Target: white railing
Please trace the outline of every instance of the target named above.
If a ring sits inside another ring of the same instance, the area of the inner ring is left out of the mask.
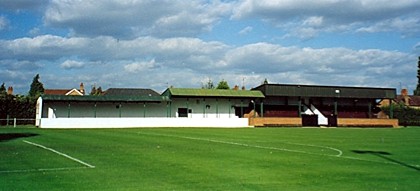
[[[0,127],[11,127],[9,126],[17,127],[17,125],[35,125],[35,119],[33,118],[8,118],[4,119],[0,119]]]

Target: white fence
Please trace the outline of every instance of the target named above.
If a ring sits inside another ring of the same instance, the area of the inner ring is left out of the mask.
[[[5,119],[0,119],[0,126],[5,126],[9,127],[11,126],[16,127],[18,125],[34,125],[35,123],[35,119],[31,119],[17,118],[7,118]]]
[[[40,121],[40,127],[43,128],[125,128],[148,127],[207,127],[228,128],[232,128],[249,127],[248,120],[247,118],[41,118]]]

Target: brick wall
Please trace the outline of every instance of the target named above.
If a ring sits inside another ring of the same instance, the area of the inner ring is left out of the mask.
[[[356,118],[338,118],[338,126],[343,127],[392,127],[396,128],[399,127],[398,124],[398,120],[396,119],[388,119]],[[257,127],[268,126],[302,126],[302,119],[298,117],[266,117],[262,118],[259,117],[255,118],[249,118],[249,125]]]
[[[338,126],[342,126],[361,127],[392,127],[396,128],[399,127],[398,124],[398,119],[378,119],[360,118],[338,118]]]
[[[260,127],[263,126],[302,126],[302,119],[298,117],[271,117],[273,118],[267,117],[263,117],[265,118],[249,118],[249,125],[252,126]]]

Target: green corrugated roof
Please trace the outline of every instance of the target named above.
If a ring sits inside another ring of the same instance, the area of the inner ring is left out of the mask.
[[[85,102],[154,102],[169,101],[169,98],[165,96],[104,96],[93,96],[89,95],[83,96],[76,96],[54,95],[44,95],[43,94],[42,99],[46,101],[64,101]]]
[[[192,97],[225,97],[236,98],[234,97],[241,98],[262,98],[266,97],[260,92],[262,91],[254,90],[235,90],[213,89],[202,89],[182,88],[169,88],[161,95],[170,96]]]

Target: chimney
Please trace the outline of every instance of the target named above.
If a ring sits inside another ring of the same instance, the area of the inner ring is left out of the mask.
[[[411,104],[409,103],[410,97],[408,95],[408,90],[406,89],[402,89],[401,91],[401,95],[405,105],[408,106]]]
[[[84,96],[85,94],[84,84],[82,82],[80,85],[80,91]]]
[[[408,96],[408,90],[404,88],[405,89],[401,89],[401,95],[405,97],[406,96]]]
[[[13,87],[11,86],[9,86],[7,91],[7,95],[13,95]]]

